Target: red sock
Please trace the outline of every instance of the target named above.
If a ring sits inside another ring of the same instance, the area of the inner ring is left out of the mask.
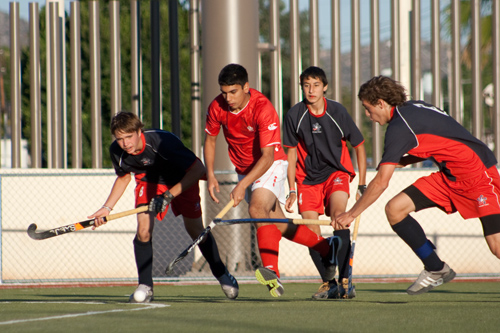
[[[324,256],[328,254],[329,248],[328,240],[324,239],[321,235],[320,237],[305,225],[299,225],[295,234],[290,240],[299,244],[304,245],[315,250],[320,253],[321,256]]]
[[[279,244],[281,237],[281,233],[275,225],[267,225],[257,228],[257,237],[259,250],[263,266],[272,270],[279,276],[278,264]]]

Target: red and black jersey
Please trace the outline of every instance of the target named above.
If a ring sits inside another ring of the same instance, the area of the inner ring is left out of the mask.
[[[262,155],[261,148],[272,146],[274,149],[274,160],[284,160],[288,159],[281,146],[280,127],[280,122],[276,111],[271,102],[261,93],[254,89],[250,89],[250,99],[247,105],[243,109],[236,113],[230,112],[230,108],[221,94],[214,99],[210,105],[206,117],[206,124],[205,131],[208,135],[217,136],[222,125],[223,132],[228,146],[229,157],[235,167],[238,174],[245,175],[252,169]]]
[[[348,173],[351,177],[351,182],[355,175],[347,144],[347,140],[355,148],[364,142],[364,138],[344,106],[332,100],[325,99],[325,111],[320,115],[315,115],[309,111],[307,104],[303,101],[295,105],[286,113],[284,124],[283,142],[285,147],[297,147],[297,158],[296,179],[298,183],[313,185],[326,181],[333,172],[340,171]]]
[[[380,164],[397,164],[403,156],[407,154],[423,158],[432,158],[437,164],[441,172],[451,181],[463,180],[473,177],[477,172],[481,172],[497,164],[496,158],[490,149],[481,141],[476,138],[461,125],[446,113],[436,107],[421,101],[409,101],[400,106],[393,108],[391,118],[385,135],[384,152]]]
[[[161,130],[146,130],[141,134],[141,138],[143,145],[143,150],[136,155],[131,155],[122,150],[116,141],[111,144],[110,149],[111,160],[115,169],[117,176],[122,177],[130,173],[134,173],[137,180],[141,180],[150,183],[161,184],[172,186],[178,183],[197,159],[196,155],[192,151],[185,147],[179,138],[172,133]]]

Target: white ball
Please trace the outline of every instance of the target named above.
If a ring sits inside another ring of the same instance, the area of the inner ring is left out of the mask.
[[[143,290],[138,290],[134,292],[133,297],[136,302],[144,302],[147,296],[147,292],[146,292]]]

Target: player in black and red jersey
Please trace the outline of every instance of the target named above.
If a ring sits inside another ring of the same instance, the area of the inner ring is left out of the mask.
[[[332,225],[347,225],[378,198],[387,187],[396,167],[401,167],[430,158],[438,165],[439,171],[418,179],[410,186],[390,200],[385,207],[387,218],[393,229],[411,248],[424,264],[424,269],[415,282],[406,290],[409,295],[421,294],[453,279],[456,274],[450,267],[439,258],[433,245],[418,222],[409,213],[432,207],[436,207],[449,214],[458,211],[464,219],[479,218],[482,224],[484,236],[492,253],[500,258],[500,180],[496,159],[490,149],[446,113],[434,106],[421,101],[408,101],[404,87],[392,79],[384,76],[379,76],[371,79],[361,86],[358,95],[366,110],[366,115],[373,121],[383,125],[388,124],[385,136],[384,151],[376,176],[369,184],[364,194],[351,209],[337,218]]]
[[[208,190],[213,200],[218,203],[216,195],[219,191],[219,185],[214,173],[214,166],[216,139],[221,127],[228,145],[230,159],[236,169],[239,181],[230,194],[236,207],[244,198],[249,202],[249,213],[252,218],[264,219],[269,218],[286,218],[279,203],[285,204],[285,191],[284,184],[286,180],[288,161],[281,145],[280,130],[280,122],[276,111],[269,100],[261,93],[249,87],[247,70],[239,64],[229,64],[222,69],[218,78],[221,94],[216,97],[209,106],[206,118],[204,153],[207,172]],[[257,269],[256,276],[259,281],[268,287],[272,296],[277,297],[281,296],[284,290],[279,278],[278,262],[279,242],[282,236],[290,240],[317,250],[322,257],[326,270],[334,267],[337,249],[341,246],[337,236],[326,239],[317,235],[304,225],[298,226],[281,224],[257,223],[257,240],[263,267]],[[247,188],[251,189],[252,194],[250,198],[245,197]]]
[[[359,191],[366,189],[366,157],[363,136],[343,105],[332,100],[326,99],[324,95],[328,87],[328,83],[325,72],[320,67],[310,66],[300,76],[300,82],[305,99],[293,106],[286,114],[283,129],[283,141],[287,151],[289,165],[288,172],[288,179],[290,191],[285,207],[288,212],[293,212],[292,206],[297,199],[299,212],[304,219],[318,219],[320,215],[325,214],[333,218],[346,210],[349,194],[349,185],[356,175],[351,160],[347,145],[348,141],[356,152],[359,174]],[[326,276],[314,250],[309,251],[323,279],[323,284],[312,298],[333,298],[344,297],[345,291],[342,285],[343,278],[348,279],[348,264],[350,249],[350,231],[347,227],[334,230],[334,235],[340,237],[343,245],[338,254],[339,266],[339,286],[333,276]],[[320,226],[309,226],[316,234],[321,235]],[[354,292],[346,297],[354,298]]]
[[[130,302],[148,302],[153,300],[153,289],[152,266],[153,256],[152,239],[155,217],[161,221],[165,216],[170,205],[175,216],[182,215],[186,230],[193,240],[204,230],[202,219],[198,181],[206,177],[205,165],[173,134],[162,130],[142,130],[143,124],[135,114],[128,112],[120,112],[111,120],[111,132],[115,138],[110,148],[111,159],[117,176],[110,194],[102,207],[88,218],[96,218],[96,228],[105,223],[102,218],[108,215],[127,187],[133,173],[136,181],[135,196],[135,207],[149,205],[149,211],[137,214],[137,234],[133,241],[139,279],[139,285],[130,298]],[[220,258],[215,240],[209,233],[207,239],[198,246],[210,266],[213,274],[219,281],[222,289],[228,298],[233,299],[238,296],[238,285],[236,280],[227,270]],[[144,301],[135,295],[146,294]]]

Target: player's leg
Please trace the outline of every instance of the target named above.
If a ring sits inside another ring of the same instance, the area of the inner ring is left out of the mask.
[[[236,279],[229,273],[221,259],[219,253],[216,241],[212,234],[213,233],[208,233],[204,241],[198,245],[199,248],[210,267],[212,274],[219,282],[224,293],[229,299],[233,299],[237,298],[239,291],[239,287]],[[194,241],[204,230],[201,216],[197,218],[190,218],[183,216],[184,224],[187,232]]]
[[[273,297],[279,297],[284,293],[284,289],[279,279],[278,259],[279,253],[279,242],[281,239],[281,232],[275,224],[265,223],[257,223],[257,239],[259,251],[263,267],[256,269],[256,278],[262,284],[267,286],[270,292]],[[257,188],[252,191],[251,199],[249,205],[249,213],[252,218],[285,218],[275,194],[266,188]]]
[[[201,199],[199,195],[199,186],[197,182],[196,184],[185,190],[171,202],[172,211],[175,216],[182,215],[185,229],[194,241],[204,230],[201,207],[200,203]],[[207,261],[214,277],[218,280],[225,295],[230,299],[234,299],[238,296],[239,288],[236,279],[229,273],[220,257],[216,241],[212,233],[208,233],[203,242],[198,245],[200,250]]]
[[[136,235],[133,241],[135,258],[138,275],[138,287],[130,297],[129,302],[149,302],[153,300],[153,282],[152,273],[153,257],[152,236],[154,225],[154,215],[147,212],[137,214],[137,230]]]
[[[480,219],[483,228],[483,232],[487,243],[491,251],[496,257],[500,259],[500,214],[494,214],[489,216],[481,217]]]
[[[323,263],[322,258],[318,251],[317,251],[309,247],[309,253],[312,260],[321,277],[322,283],[317,292],[311,296],[312,298],[317,299],[327,298],[330,287],[330,283],[326,275],[326,271]],[[319,219],[319,214],[314,211],[306,211],[301,213],[302,219]],[[309,229],[319,236],[321,236],[321,229],[319,225],[308,225]]]
[[[401,192],[388,202],[385,209],[388,220],[392,228],[404,242],[405,241],[424,264],[424,269],[420,274],[416,281],[407,289],[407,293],[411,295],[417,295],[428,291],[444,283],[452,280],[456,274],[448,265],[441,260],[435,251],[435,246],[428,240],[422,226],[408,213],[431,207],[439,207],[436,203],[432,201],[418,189],[412,185]]]
[[[347,281],[349,272],[348,268],[349,266],[349,259],[351,246],[350,235],[350,228],[344,228],[342,229],[338,229],[334,231],[334,235],[340,238],[342,242],[342,246],[337,253],[339,275],[338,276],[338,295],[335,294],[335,291],[332,287],[329,293],[329,298],[343,297],[343,295],[347,286],[343,286],[344,281]],[[332,193],[329,197],[329,202],[327,206],[328,215],[331,217],[336,216],[346,211],[349,194],[343,190],[339,190]]]

